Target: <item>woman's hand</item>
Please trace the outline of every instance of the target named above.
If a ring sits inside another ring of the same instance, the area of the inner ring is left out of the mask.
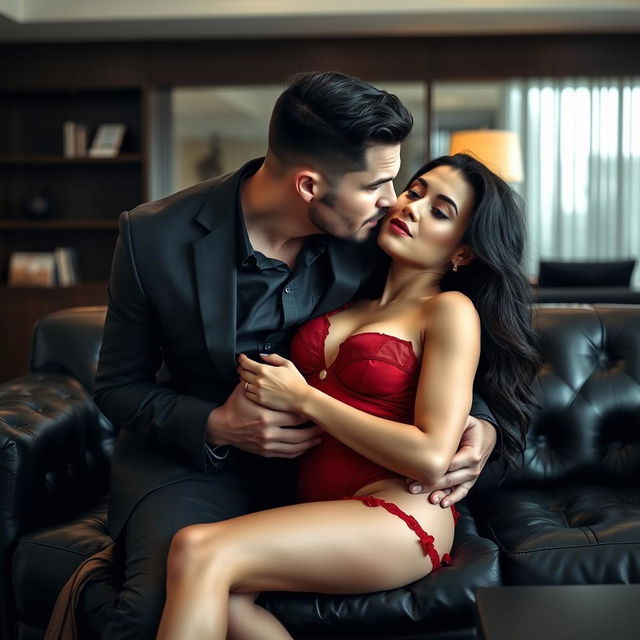
[[[310,388],[305,379],[292,362],[276,354],[261,354],[261,358],[268,364],[261,364],[242,354],[238,358],[239,366],[237,370],[243,382],[244,390],[248,398],[264,406],[274,410],[293,412],[300,412],[304,400]]]

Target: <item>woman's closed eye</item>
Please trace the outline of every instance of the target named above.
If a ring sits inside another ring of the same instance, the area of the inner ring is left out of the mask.
[[[437,207],[431,207],[432,214],[435,218],[440,219],[449,219],[449,217],[445,212],[445,211]]]

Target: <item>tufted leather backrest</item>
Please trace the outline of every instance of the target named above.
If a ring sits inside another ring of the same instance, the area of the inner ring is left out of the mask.
[[[542,366],[537,386],[537,399],[541,407],[529,432],[524,470],[518,483],[549,486],[570,480],[610,483],[637,484],[640,478],[640,305],[540,305],[535,309],[534,322],[540,337]],[[35,328],[32,367],[35,371],[52,370],[67,373],[77,378],[91,394],[100,347],[106,307],[82,307],[55,312],[42,319]]]
[[[39,320],[34,329],[31,363],[31,370],[35,372],[44,371],[53,371],[68,374],[80,381],[90,394],[93,393],[95,376],[102,339],[103,328],[106,314],[106,306],[94,306],[92,307],[76,307],[51,313]]]
[[[536,310],[534,321],[540,336],[542,365],[536,393],[541,408],[529,433],[522,483],[548,486],[567,481],[586,481],[592,483],[611,483],[637,486],[640,479],[640,305],[584,306],[541,306]]]

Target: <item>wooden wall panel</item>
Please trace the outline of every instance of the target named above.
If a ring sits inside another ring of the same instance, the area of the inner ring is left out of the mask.
[[[0,44],[0,59],[5,63],[0,78],[0,87],[104,87],[117,86],[268,83],[281,81],[295,71],[317,69],[336,69],[370,79],[391,80],[471,79],[542,76],[603,75],[631,75],[640,73],[640,34],[578,34],[383,38],[184,41],[157,42],[16,44]]]
[[[37,320],[50,312],[66,308],[78,306],[107,305],[107,283],[87,283],[75,287],[63,288],[23,288],[0,286],[0,382],[27,374],[31,349],[32,328]]]

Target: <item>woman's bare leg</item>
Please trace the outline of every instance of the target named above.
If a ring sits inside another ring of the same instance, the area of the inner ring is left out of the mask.
[[[261,637],[276,640],[294,640],[279,620],[265,609],[256,603],[257,593],[230,593],[229,598],[229,627],[227,631],[227,640],[255,640]]]
[[[424,554],[417,537],[402,520],[381,508],[370,508],[357,501],[339,501],[302,504],[251,514],[223,522],[186,527],[174,537],[168,563],[167,599],[157,638],[164,640],[223,640],[227,637],[229,594],[268,591],[305,591],[331,593],[361,593],[399,587],[426,575],[431,569],[431,562]],[[424,496],[409,495],[403,486],[375,494],[414,516],[427,532],[435,537],[435,546],[440,555],[449,552],[453,536],[453,519],[450,511],[428,503]],[[256,639],[273,637],[256,628],[251,637]]]

